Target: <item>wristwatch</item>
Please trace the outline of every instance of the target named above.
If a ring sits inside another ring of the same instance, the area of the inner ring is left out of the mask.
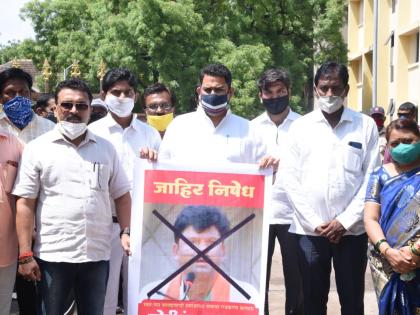
[[[126,235],[130,236],[130,228],[128,227],[126,227],[120,231],[120,239],[123,234],[128,234]]]

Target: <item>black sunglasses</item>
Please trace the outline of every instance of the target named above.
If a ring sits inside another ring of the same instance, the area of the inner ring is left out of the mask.
[[[60,104],[61,107],[66,110],[70,110],[75,106],[77,111],[84,111],[88,109],[89,105],[85,103],[78,103],[64,102]]]

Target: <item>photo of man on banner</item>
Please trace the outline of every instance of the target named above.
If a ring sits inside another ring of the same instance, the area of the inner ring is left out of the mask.
[[[262,314],[264,299],[266,246],[263,245],[267,240],[264,222],[264,205],[268,194],[267,187],[271,187],[271,177],[253,165],[230,165],[227,169],[219,168],[219,172],[206,169],[199,171],[177,166],[172,167],[167,164],[156,163],[144,171],[137,185],[144,188],[133,200],[133,209],[136,208],[131,225],[132,255],[129,268],[129,315],[170,314],[207,315],[211,314],[254,315]]]
[[[236,280],[228,276],[220,267],[226,256],[225,238],[253,219],[256,215],[251,215],[230,231],[230,223],[225,214],[218,207],[202,206],[185,206],[178,215],[172,229],[174,233],[174,242],[172,248],[173,256],[179,267],[172,276],[172,280],[167,279],[150,284],[145,287],[141,296],[146,292],[147,298],[157,299],[232,302],[255,303],[258,293],[256,289],[250,284],[242,281]]]

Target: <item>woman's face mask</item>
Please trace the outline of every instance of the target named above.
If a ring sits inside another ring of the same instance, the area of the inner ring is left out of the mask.
[[[410,144],[400,143],[395,147],[390,150],[391,158],[399,164],[404,165],[410,164],[417,160],[419,158],[420,154],[420,141],[416,142],[418,143]]]

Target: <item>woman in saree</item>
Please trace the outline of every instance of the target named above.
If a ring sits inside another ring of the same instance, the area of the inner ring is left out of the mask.
[[[420,133],[416,122],[406,119],[391,122],[386,131],[387,144],[392,157],[392,162],[384,165],[375,170],[371,175],[367,190],[364,217],[365,227],[371,243],[368,254],[374,284],[378,299],[379,315],[405,315],[420,314],[420,174]]]

